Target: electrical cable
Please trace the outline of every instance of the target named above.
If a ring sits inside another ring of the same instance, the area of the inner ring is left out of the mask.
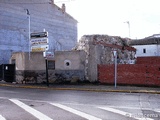
[[[51,4],[51,2],[36,2],[38,3],[29,2],[23,3],[25,2],[0,2],[0,3],[5,4]]]

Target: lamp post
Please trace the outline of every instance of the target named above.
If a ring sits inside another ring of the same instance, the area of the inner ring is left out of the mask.
[[[115,50],[113,51],[114,59],[114,77],[115,89],[117,86],[117,51]]]
[[[127,21],[123,23],[127,23],[128,24],[128,28],[129,36],[130,39],[130,23],[131,22]]]
[[[28,33],[29,45],[29,61],[30,59],[30,14],[28,9],[25,9],[27,13],[28,17]]]

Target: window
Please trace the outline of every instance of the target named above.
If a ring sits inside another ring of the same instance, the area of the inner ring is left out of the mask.
[[[66,68],[70,68],[71,66],[71,61],[69,60],[65,60],[64,63],[64,67]]]
[[[146,53],[146,49],[144,47],[143,52],[144,53]]]
[[[12,59],[11,62],[11,64],[16,64],[16,59]]]
[[[48,69],[55,69],[55,61],[53,60],[48,60]]]

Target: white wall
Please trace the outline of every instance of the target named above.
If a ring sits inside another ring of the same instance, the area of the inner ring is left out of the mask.
[[[134,45],[136,46],[131,46],[135,48],[136,48],[137,52],[136,50],[136,55],[137,57],[144,56],[160,56],[160,45]],[[146,52],[145,54],[144,52],[144,48]]]
[[[56,51],[55,54],[55,69],[58,70],[84,70],[85,65],[85,61],[86,55],[84,51]],[[65,63],[69,63],[68,65]]]

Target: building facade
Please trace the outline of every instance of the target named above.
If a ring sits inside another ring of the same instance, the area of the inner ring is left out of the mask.
[[[45,29],[48,33],[49,45],[49,50],[47,51],[53,52],[56,50],[69,50],[74,47],[77,41],[77,21],[71,16],[65,12],[65,7],[63,3],[62,8],[60,8],[54,4],[54,0],[11,0],[13,1],[7,0],[1,0],[0,3],[0,16],[1,14],[0,21],[0,64],[4,64],[8,63],[12,53],[15,52],[29,52],[29,33],[32,33],[41,32]]]
[[[129,41],[130,46],[134,47],[135,49],[136,47],[136,56],[139,57],[143,57],[156,56],[160,56],[160,35],[152,35],[154,36],[147,37],[143,39],[137,40],[133,40]]]

